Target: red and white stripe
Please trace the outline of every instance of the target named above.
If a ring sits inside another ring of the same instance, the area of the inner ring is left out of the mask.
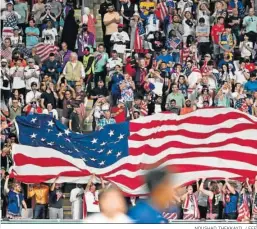
[[[204,177],[215,179],[220,179],[225,177],[242,180],[246,177],[252,179],[256,176],[257,166],[257,119],[239,111],[231,108],[212,108],[208,109],[202,109],[182,116],[166,113],[161,113],[137,119],[130,122],[130,128],[129,147],[130,155],[105,168],[92,168],[85,165],[82,159],[76,159],[53,149],[41,147],[33,147],[22,145],[14,145],[12,154],[14,162],[12,169],[12,173],[17,179],[26,183],[47,182],[52,182],[58,174],[60,182],[86,183],[92,173],[116,184],[121,188],[124,193],[132,195],[142,195],[147,193],[144,183],[143,178],[146,172],[154,168],[159,168],[166,167],[174,172],[173,176],[174,184],[178,186],[193,183],[197,178]]]
[[[44,60],[48,59],[50,53],[54,53],[55,54],[59,51],[59,47],[58,47],[54,45],[47,44],[41,43],[40,43],[35,46],[35,47],[37,50],[37,54],[41,59],[41,61],[46,61]]]
[[[168,14],[168,8],[166,4],[166,2],[162,2],[158,4],[158,6],[160,13],[160,20],[163,21],[164,21],[165,18]]]
[[[139,34],[139,30],[140,29],[136,28],[135,37],[134,49],[137,50],[142,50],[143,48],[143,40],[141,36]]]
[[[163,212],[162,216],[164,216],[162,217],[168,220],[176,220],[178,218],[177,213],[169,213]]]
[[[248,205],[246,201],[244,201],[241,205],[238,210],[238,214],[237,221],[241,222],[247,220],[251,219],[250,218],[250,210]]]

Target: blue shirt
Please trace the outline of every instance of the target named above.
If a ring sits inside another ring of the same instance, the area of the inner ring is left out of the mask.
[[[253,92],[257,91],[257,80],[253,81],[249,81],[245,84],[244,89],[249,92]]]
[[[232,213],[236,213],[237,211],[237,206],[239,195],[237,191],[235,194],[232,194],[231,192],[230,197],[230,202],[227,202],[224,209],[224,213],[227,214]]]
[[[19,193],[15,193],[14,191],[10,190],[8,194],[8,212],[13,215],[16,216],[20,216],[21,214],[22,205],[22,201],[24,200],[23,194]]]
[[[140,224],[153,224],[168,223],[168,220],[164,218],[163,217],[161,212],[156,209],[147,201],[139,201],[136,206],[129,209],[128,215],[135,223]]]
[[[34,46],[38,44],[39,42],[39,40],[37,36],[29,36],[26,34],[31,33],[36,33],[39,37],[40,32],[38,28],[34,27],[27,27],[25,31],[26,35],[26,47],[29,48]]]
[[[157,62],[161,60],[163,61],[161,62],[170,63],[168,62],[173,62],[173,57],[171,55],[167,54],[168,55],[163,56],[165,55],[159,55],[156,59]]]

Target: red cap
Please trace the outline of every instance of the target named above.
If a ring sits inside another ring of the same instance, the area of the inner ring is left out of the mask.
[[[118,28],[123,28],[123,24],[118,24]]]

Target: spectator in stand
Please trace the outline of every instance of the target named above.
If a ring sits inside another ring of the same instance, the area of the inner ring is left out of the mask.
[[[5,103],[7,106],[10,96],[11,83],[10,70],[8,66],[8,61],[6,59],[2,59],[1,62],[0,70],[1,70],[0,80],[1,98],[4,98]]]
[[[186,99],[185,103],[185,107],[181,108],[180,113],[180,115],[184,115],[192,112],[196,109],[194,106],[192,106],[191,100],[187,99]]]
[[[46,210],[48,203],[49,190],[49,186],[45,185],[46,184],[38,183],[40,184],[33,185],[29,185],[28,194],[28,198],[31,198],[35,196],[35,204],[34,215],[34,219],[45,219],[46,217],[45,212],[46,214]]]
[[[83,189],[81,184],[77,184],[76,187],[77,188],[72,189],[70,195],[70,201],[72,204],[71,212],[72,214],[72,219],[75,220],[81,220],[83,217],[82,205],[83,201],[82,198],[84,193],[84,189]]]
[[[17,99],[13,98],[12,99],[12,104],[9,108],[9,116],[10,120],[16,120],[14,119],[18,116],[21,116],[22,112],[22,109],[20,105],[19,107],[19,101]]]
[[[63,74],[65,75],[65,79],[66,79],[68,84],[72,87],[74,87],[76,81],[80,81],[84,79],[85,77],[85,71],[83,65],[79,60],[78,62],[78,56],[74,51],[70,56],[70,61],[68,61],[63,70]]]
[[[40,28],[41,27],[41,23],[42,23],[40,19],[42,14],[45,12],[45,5],[43,0],[38,0],[37,3],[33,4],[32,12],[33,18],[35,22],[36,25],[38,25],[36,26]]]
[[[2,44],[1,50],[1,54],[2,58],[8,59],[7,60],[9,63],[12,59],[12,54],[11,39],[8,37],[4,39],[4,44]]]
[[[79,26],[77,22],[76,21],[74,14],[75,14],[74,10],[70,10],[65,20],[63,29],[62,34],[62,36],[61,41],[66,43],[68,49],[72,51],[74,51],[76,43],[76,41],[78,33]]]
[[[229,220],[235,219],[233,220],[237,219],[237,206],[239,195],[239,194],[236,190],[236,186],[235,182],[232,182],[228,180],[230,179],[225,179],[225,184],[223,187],[223,192],[225,196],[224,198],[225,198],[224,216],[225,219],[231,219]]]
[[[221,16],[217,18],[217,24],[214,25],[211,30],[211,34],[213,45],[213,50],[214,58],[220,57],[219,56],[221,53],[219,42],[219,39],[220,35],[224,30],[224,17]]]
[[[108,59],[108,55],[105,51],[105,46],[103,44],[99,44],[97,50],[94,55],[95,55],[95,69],[94,82],[96,86],[98,82],[98,81],[102,80],[104,83],[105,85],[107,70],[106,72],[106,67],[109,57]]]
[[[41,107],[36,104],[38,103],[36,99],[32,99],[32,101],[26,105],[23,109],[23,113],[24,111],[26,115],[42,114],[43,111]]]
[[[119,24],[118,27],[118,31],[113,33],[112,34],[110,40],[110,41],[113,45],[113,50],[117,51],[117,52],[122,59],[124,59],[124,55],[125,53],[126,47],[129,43],[130,40],[127,32],[123,31],[123,24]]]
[[[40,32],[38,28],[36,27],[35,26],[35,21],[36,20],[33,19],[29,20],[29,28],[28,26],[25,30],[26,38],[26,46],[28,49],[32,48],[38,44],[40,40],[39,38]]]
[[[38,84],[36,82],[32,82],[31,85],[31,89],[26,95],[26,104],[28,104],[34,99],[38,101],[40,100],[41,92],[40,92],[36,89],[38,89]]]
[[[94,183],[92,182],[95,180],[95,176],[94,173],[87,184],[86,188],[84,192],[84,196],[87,206],[87,216],[89,216],[93,214],[93,213],[97,213],[100,212],[99,203],[99,195],[105,188],[105,186],[104,182],[102,178],[100,178],[101,182],[101,186],[102,186],[100,190],[96,190],[96,187]]]
[[[11,190],[8,188],[9,176],[8,174],[5,179],[4,190],[8,197],[7,215],[7,218],[12,219],[20,219],[21,217],[21,206],[22,204],[26,211],[27,210],[27,206],[24,200],[24,197],[22,193],[21,192],[21,185],[15,181],[12,185],[13,188]]]
[[[51,25],[56,22],[56,15],[51,11],[52,9],[50,4],[48,3],[46,4],[45,5],[45,12],[42,13],[40,17],[40,20],[42,24],[42,30],[45,29],[47,23],[49,20],[52,24]]]
[[[29,15],[28,4],[23,2],[22,2],[19,0],[15,0],[14,11],[15,11],[22,17],[18,19],[18,25],[21,29],[22,28],[24,34],[26,25],[28,22]]]
[[[118,32],[118,25],[120,22],[120,17],[118,13],[114,11],[114,7],[111,3],[109,6],[108,4],[108,11],[104,16],[104,17],[103,21],[106,28],[106,30],[104,36],[104,42],[106,49],[106,51],[109,55],[111,50],[111,45],[110,41],[111,37],[114,32]]]
[[[51,187],[49,193],[49,219],[63,219],[63,200],[65,197],[61,188],[61,184],[57,184],[58,177],[57,177]]]
[[[13,1],[10,1],[6,3],[6,10],[3,11],[0,18],[3,20],[3,27],[2,32],[3,32],[2,36],[3,40],[8,37],[11,37],[13,34],[13,28],[17,26],[18,24],[18,20],[21,19],[22,16],[17,12],[13,10]]]
[[[40,71],[39,66],[35,65],[35,63],[34,59],[30,58],[27,62],[28,62],[28,66],[26,66],[24,70],[24,74],[26,85],[26,90],[29,91],[31,90],[31,83],[34,82],[37,84],[39,84]]]
[[[15,62],[15,66],[10,69],[10,74],[13,79],[12,88],[13,89],[18,89],[19,93],[23,94],[23,97],[25,97],[26,93],[25,79],[24,76],[24,67],[21,66],[21,59],[17,59]]]
[[[177,100],[174,99],[170,100],[170,101],[168,105],[166,105],[166,110],[172,113],[179,115],[180,113],[180,108],[176,106],[176,101]]]
[[[61,66],[60,62],[56,60],[55,55],[54,53],[50,53],[49,56],[48,60],[47,60],[43,63],[42,70],[44,75],[46,75],[52,79],[55,84],[58,81],[60,72],[61,72]]]
[[[245,17],[244,16],[243,22],[243,26],[244,26],[246,30],[246,34],[248,35],[249,39],[249,40],[253,42],[253,45],[255,45],[257,32],[257,18],[254,14],[254,10],[255,9],[251,8],[249,10],[249,15]]]
[[[53,109],[53,105],[50,103],[48,103],[46,109],[43,110],[43,114],[45,114],[49,115],[53,118],[58,120],[58,113],[56,109]]]
[[[103,127],[107,125],[116,123],[115,119],[111,118],[111,113],[109,110],[104,112],[104,116],[101,120],[100,118],[96,124],[97,126],[97,130],[101,130]]]
[[[60,59],[60,61],[62,69],[65,67],[66,63],[70,60],[70,56],[72,52],[72,51],[68,49],[68,46],[66,42],[62,42],[61,47],[62,48],[60,52],[59,51],[61,61]]]
[[[94,37],[94,34],[88,31],[88,26],[85,24],[83,24],[80,33],[78,33],[76,44],[76,47],[74,48],[78,49],[78,57],[81,62],[83,60],[84,52],[85,48],[88,47],[90,48],[90,52],[92,53],[94,48],[96,47],[96,37]]]
[[[44,41],[45,44],[49,44],[52,45],[56,44],[58,34],[56,28],[53,27],[53,22],[49,20],[46,24],[46,29],[45,27],[42,33],[42,37]]]
[[[41,94],[41,104],[40,104],[43,109],[46,109],[47,108],[47,104],[51,103],[52,104],[54,109],[56,108],[56,101],[58,100],[58,96],[55,91],[54,86],[55,85],[51,82],[47,82],[46,85],[46,91]]]
[[[82,131],[81,125],[80,124],[80,120],[78,112],[78,107],[74,105],[72,108],[73,108],[73,110],[70,115],[69,120],[69,129],[74,132],[79,133],[83,132]]]
[[[252,72],[254,73],[251,73],[250,78],[250,80],[245,84],[244,89],[247,95],[250,96],[253,92],[257,91],[257,81],[256,76],[257,78],[257,74],[256,72]]]
[[[184,95],[180,92],[178,90],[178,86],[175,84],[173,84],[172,87],[172,91],[168,96],[166,102],[166,108],[167,110],[170,105],[172,100],[175,100],[176,101],[175,105],[176,104],[178,108],[182,108],[184,106],[185,100]]]

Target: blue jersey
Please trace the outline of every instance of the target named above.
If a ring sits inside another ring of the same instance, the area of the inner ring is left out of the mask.
[[[131,208],[128,213],[128,215],[135,223],[142,224],[153,224],[168,223],[168,220],[164,218],[163,219],[162,213],[156,209],[147,201],[139,201],[136,206]]]

